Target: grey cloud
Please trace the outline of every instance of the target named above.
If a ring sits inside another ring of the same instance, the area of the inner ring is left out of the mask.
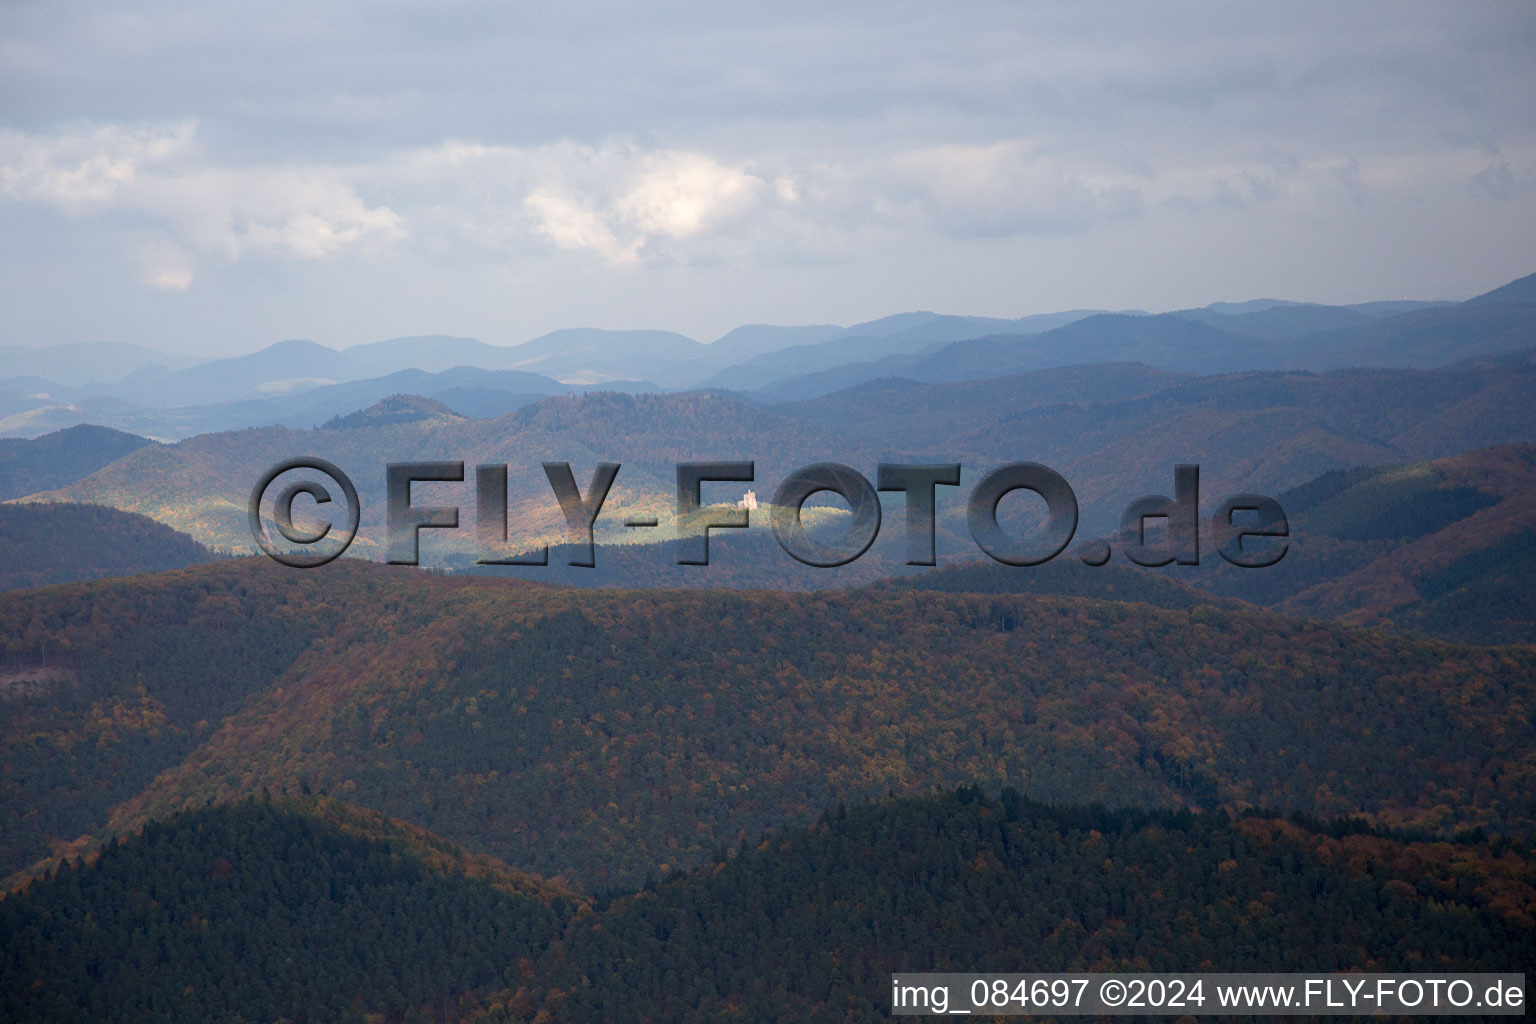
[[[70,338],[88,326],[80,310],[35,308],[20,252],[44,253],[53,276],[90,271],[96,293],[135,331],[140,313],[170,318],[163,329],[192,336],[175,314],[215,292],[226,305],[260,307],[268,325],[336,321],[306,286],[388,292],[371,314],[425,316],[413,329],[469,333],[506,322],[464,282],[512,281],[527,289],[521,322],[545,324],[579,299],[584,315],[628,325],[626,306],[665,275],[682,296],[697,270],[718,301],[761,293],[765,274],[803,306],[751,314],[788,320],[828,318],[824,294],[848,295],[848,318],[890,312],[906,295],[882,299],[882,281],[922,281],[922,305],[975,302],[979,269],[1006,257],[1062,267],[1114,265],[1108,245],[1207,252],[1188,238],[1220,214],[1266,232],[1266,259],[1248,267],[1255,291],[1276,291],[1266,275],[1308,265],[1303,249],[1374,229],[1364,207],[1426,211],[1425,224],[1487,240],[1461,268],[1466,290],[1526,271],[1527,251],[1488,224],[1533,226],[1536,16],[1527,2],[1452,5],[1426,0],[1369,0],[1354,4],[1038,2],[719,5],[715,3],[508,5],[280,1],[263,7],[17,0],[0,8],[0,230],[8,246],[0,298],[34,338]],[[1080,304],[1174,306],[1202,296],[1168,294],[1175,270],[1151,266],[1111,295],[1084,290]],[[1442,281],[1436,238],[1423,238],[1422,281]],[[1210,256],[1209,275],[1231,283],[1234,263]],[[432,310],[471,310],[480,321],[446,321]],[[291,308],[268,314],[277,287]]]
[[[271,4],[234,13],[215,5],[23,5],[6,16],[13,34],[0,82],[8,95],[28,95],[28,128],[83,115],[106,121],[198,116],[278,151],[289,145],[348,154],[460,136],[513,144],[655,131],[672,144],[697,144],[724,119],[744,120],[786,137],[807,120],[826,123],[870,141],[885,123],[919,124],[936,139],[956,114],[990,138],[1024,135],[1067,143],[1108,133],[1165,134],[1176,146],[1228,144],[1288,130],[1401,139],[1409,109],[1439,132],[1502,134],[1534,89],[1509,87],[1509,64],[1530,54],[1531,18],[1524,4],[1116,4],[1055,2],[1034,4],[664,5]]]

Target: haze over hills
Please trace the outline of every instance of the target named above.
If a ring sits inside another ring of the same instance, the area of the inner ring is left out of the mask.
[[[1176,311],[1171,315],[1235,333],[1265,338],[1289,338],[1359,326],[1374,318],[1368,313],[1346,307],[1296,303],[1277,303],[1242,313],[1236,309],[1222,312],[1213,307]],[[1233,304],[1240,307],[1250,304]]]
[[[93,422],[169,440],[207,431],[266,425],[305,426],[368,404],[360,396],[412,391],[442,400],[456,396],[470,415],[504,414],[527,395],[596,388],[627,391],[707,387],[758,393],[767,401],[814,397],[880,377],[899,376],[925,381],[977,379],[1093,361],[1138,361],[1165,370],[1205,374],[1252,369],[1327,369],[1351,366],[1435,367],[1468,358],[1530,347],[1536,339],[1536,303],[1527,277],[1460,304],[1396,300],[1337,307],[1267,300],[1227,303],[1157,315],[1079,310],[1006,319],[909,312],[849,327],[749,325],[705,345],[671,332],[567,329],[509,347],[449,336],[401,338],[336,350],[305,341],[284,341],[250,355],[201,361],[163,359],[143,348],[99,344],[88,353],[9,348],[0,353],[0,434],[33,436],[80,422]],[[461,379],[410,386],[389,378],[406,371],[430,374],[456,373]],[[536,375],[523,386],[510,385],[506,372]],[[80,380],[82,362],[103,379]],[[357,392],[326,390],[340,384],[358,384]]]
[[[0,375],[5,378],[31,376],[64,388],[79,388],[93,383],[105,384],[117,381],[148,366],[157,365],[168,370],[181,370],[205,361],[196,357],[170,354],[134,344],[102,341],[65,344],[37,347],[12,344],[0,345]]]
[[[303,429],[358,410],[392,394],[412,393],[447,402],[473,418],[491,418],[551,395],[587,392],[588,388],[521,371],[494,371],[459,366],[436,374],[411,368],[380,377],[338,384],[313,379],[293,393],[259,395],[230,402],[165,409],[147,409],[108,399],[84,399],[66,408],[38,401],[30,387],[26,396],[11,407],[23,410],[0,421],[15,430],[34,436],[56,426],[66,425],[94,410],[118,427],[161,438],[178,439],[199,433],[259,426],[286,426]],[[657,390],[654,386],[637,382],[605,388],[640,393]]]
[[[1009,331],[1024,333],[1048,330],[1088,315],[1094,311],[1070,311],[1061,313],[1030,316],[1012,320],[994,318],[949,316],[925,312],[901,314],[847,328],[836,337],[814,344],[804,344],[765,353],[731,367],[702,382],[703,386],[742,391],[760,390],[776,380],[879,357],[900,356],[959,338],[975,337]]]
[[[1458,306],[1415,311],[1333,333],[1308,337],[1309,353],[1296,356],[1291,366],[1324,369],[1347,367],[1435,367],[1480,357],[1490,357],[1526,349],[1536,333],[1536,303],[1483,303],[1472,300]]]
[[[1275,495],[1332,469],[1443,457],[1480,447],[1536,440],[1536,362],[1529,356],[1428,370],[1349,370],[1330,373],[1254,373],[1188,377],[1114,364],[1047,371],[991,381],[923,385],[877,382],[807,402],[762,407],[710,392],[630,395],[603,392],[546,399],[492,421],[437,417],[349,430],[262,429],[203,435],[136,453],[58,489],[36,492],[35,498],[111,505],[158,519],[212,547],[249,551],[245,506],[249,489],[268,467],[297,453],[326,457],[354,477],[362,499],[362,529],[354,554],[376,555],[382,550],[383,468],[389,462],[443,460],[509,464],[511,537],[517,551],[565,539],[565,526],[539,463],[570,462],[581,481],[600,460],[623,465],[600,523],[616,537],[627,514],[671,516],[678,461],[755,460],[756,488],[766,497],[790,471],[814,461],[842,461],[872,475],[878,461],[962,462],[970,486],[986,468],[1021,459],[1043,462],[1067,477],[1080,502],[1083,536],[1114,529],[1123,506],[1141,494],[1166,492],[1176,463],[1199,463],[1207,503],[1243,490]],[[470,551],[470,530],[432,538],[427,550]],[[467,484],[435,490],[468,510],[473,498]],[[964,488],[954,496],[941,492],[941,506],[953,517],[964,508]],[[718,485],[706,501],[738,498],[743,486]]]
[[[662,332],[561,331],[514,347],[491,346],[473,339],[444,337],[404,338],[337,351],[309,341],[283,341],[246,356],[214,360],[171,373],[158,367],[140,369],[101,393],[153,409],[188,405],[187,397],[196,395],[202,405],[259,397],[259,388],[283,381],[330,383],[364,380],[405,370],[436,372],[467,366],[494,371],[517,371],[535,380],[537,367],[574,377],[588,372],[584,363],[596,353],[606,353],[611,366],[643,365],[642,353],[689,351],[704,347],[681,336]]]
[[[1193,378],[1132,363],[1106,363],[1067,367],[936,385],[903,378],[883,378],[808,400],[773,404],[771,408],[864,443],[887,445],[897,450],[930,447],[957,433],[970,433],[986,420],[996,420],[1043,407],[1110,403],[1147,396]]]
[[[1477,303],[1421,308],[1375,318],[1343,307],[1312,307],[1289,304],[1236,315],[1213,315],[1209,310],[1138,316],[1098,314],[1037,335],[1001,334],[928,346],[913,352],[824,367],[782,376],[761,386],[761,393],[771,401],[814,397],[870,380],[891,376],[932,383],[976,379],[1087,362],[1131,361],[1174,372],[1206,374],[1262,369],[1326,370],[1351,367],[1392,367],[1433,368],[1472,358],[1522,350],[1536,342],[1536,304]]]

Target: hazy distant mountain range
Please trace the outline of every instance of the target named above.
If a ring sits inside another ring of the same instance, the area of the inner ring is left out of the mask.
[[[1114,363],[1042,370],[1000,378],[942,383],[879,379],[817,399],[758,405],[721,392],[629,395],[609,392],[551,397],[494,419],[468,419],[430,398],[399,398],[312,430],[272,427],[202,434],[174,444],[144,446],[71,481],[32,492],[32,499],[103,504],[153,517],[212,547],[243,551],[251,546],[245,506],[252,485],[271,464],[302,453],[329,459],[354,478],[363,502],[362,529],[354,553],[372,557],[381,553],[386,462],[445,459],[509,464],[509,512],[513,541],[529,546],[565,540],[565,526],[539,463],[568,460],[583,483],[599,460],[623,463],[599,524],[637,540],[617,526],[628,515],[670,515],[679,460],[755,459],[758,491],[766,497],[792,470],[816,460],[844,462],[872,475],[878,461],[962,462],[967,487],[979,474],[1003,462],[1026,459],[1053,466],[1069,480],[1081,505],[1083,535],[1113,529],[1125,504],[1142,494],[1167,492],[1175,463],[1198,462],[1207,500],[1244,490],[1276,495],[1330,470],[1445,457],[1492,445],[1536,442],[1536,349],[1429,370],[1367,369],[1323,373],[1267,371],[1197,376]],[[947,516],[964,513],[964,488],[940,497]],[[459,549],[472,542],[471,530],[452,537]],[[458,488],[459,503],[472,505],[473,489]],[[740,496],[723,486],[709,501]]]
[[[254,426],[311,427],[399,392],[430,397],[471,418],[493,418],[550,395],[604,390],[634,393],[707,387],[741,392],[750,401],[810,399],[885,376],[928,382],[964,381],[1094,362],[1136,362],[1167,372],[1206,374],[1251,370],[1327,370],[1353,366],[1429,368],[1536,345],[1536,274],[1459,304],[1392,300],[1339,307],[1261,299],[1161,314],[1076,310],[1012,319],[906,313],[851,326],[741,326],[708,345],[665,331],[561,330],[512,347],[445,335],[397,338],[338,351],[309,341],[283,341],[246,356],[201,361],[105,342],[42,349],[0,345],[0,436],[33,437],[80,423],[93,423],[165,440]]]

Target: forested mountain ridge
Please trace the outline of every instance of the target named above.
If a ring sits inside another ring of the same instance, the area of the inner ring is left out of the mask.
[[[347,621],[353,601],[369,608],[368,622],[387,626],[393,616],[429,614],[401,602],[401,590],[424,598],[436,582],[430,575],[407,581],[405,571],[348,562],[327,567],[326,575],[295,573],[264,559],[241,559],[168,572],[0,594],[0,699],[5,709],[0,795],[0,870],[11,872],[106,823],[111,806],[134,795],[159,772],[179,763],[249,696],[273,685],[316,640],[332,637]],[[353,633],[358,644],[366,644],[367,633]]]
[[[706,1021],[724,1018],[823,1022],[884,1020],[890,1016],[890,975],[906,971],[987,971],[1001,961],[1042,971],[1309,970],[1421,970],[1526,963],[1534,950],[1530,849],[1406,841],[1266,818],[1041,806],[1006,790],[999,799],[964,786],[959,790],[829,812],[815,827],[742,845],[736,856],[572,921],[556,951],[561,965],[603,964],[546,1001],[553,1021]],[[479,1021],[509,1022],[532,993],[525,988]]]
[[[5,868],[15,871],[50,853],[71,854],[180,808],[304,784],[431,830],[524,870],[591,889],[629,883],[656,869],[689,865],[759,829],[806,821],[828,803],[975,779],[1053,801],[1236,808],[1257,803],[1322,815],[1351,814],[1445,832],[1478,825],[1518,835],[1536,830],[1536,777],[1529,758],[1536,647],[1471,648],[1313,621],[1197,605],[1184,611],[1071,597],[959,594],[881,588],[843,592],[589,591],[450,577],[345,561],[304,573],[253,559],[170,573],[0,596],[7,718],[4,800]]]
[[[0,591],[105,577],[146,573],[198,564],[218,557],[193,539],[147,517],[107,507],[61,503],[34,503],[26,504],[0,504]]]
[[[1529,583],[1536,560],[1536,445],[1504,445],[1431,461],[1334,471],[1277,496],[1290,521],[1291,549],[1281,562],[1260,572],[1234,570],[1221,564],[1179,570],[1177,577],[1216,593],[1237,596],[1288,614],[1324,616],[1354,623],[1412,631],[1473,643],[1536,642],[1536,595]]]
[[[1407,478],[1416,467],[1402,467],[1367,477],[1330,501],[1333,508],[1318,508],[1312,518],[1324,520],[1325,529],[1341,539],[1384,539],[1401,541],[1391,555],[1355,571],[1327,579],[1283,602],[1281,609],[1292,613],[1323,614],[1361,623],[1380,623],[1402,608],[1424,602],[1423,582],[1490,548],[1536,529],[1536,445],[1509,445],[1436,461],[1418,472],[1430,478],[1417,488]],[[1325,521],[1329,512],[1339,517],[1338,506],[1360,508],[1376,505],[1377,515],[1362,522],[1358,513],[1333,526]],[[1384,500],[1385,485],[1406,492],[1396,502]]]
[[[154,442],[146,438],[99,426],[80,425],[28,440],[7,437],[0,440],[0,500],[7,500],[68,485]]]
[[[515,982],[517,959],[547,947],[582,901],[402,825],[385,823],[331,800],[263,796],[147,825],[141,832],[0,901],[0,1018],[16,1021],[363,1020],[363,1010],[400,1020],[455,1006],[461,993]]]
[[[996,970],[1000,960],[1042,971],[1276,970],[1509,971],[1523,967],[1536,947],[1536,872],[1529,843],[1462,836],[1448,842],[1374,833],[1355,822],[1286,821],[1267,815],[1054,807],[966,787],[831,809],[807,827],[753,835],[695,868],[589,903],[538,883],[507,889],[450,861],[430,860],[416,831],[327,798],[261,795],[159,821],[0,900],[0,1014],[9,1020],[94,1021],[310,1020],[522,1024],[532,1021],[878,1021],[889,1017],[891,972]]]

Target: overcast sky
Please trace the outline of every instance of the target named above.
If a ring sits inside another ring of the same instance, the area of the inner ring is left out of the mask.
[[[1163,309],[1265,296],[1329,302],[1467,296],[1536,270],[1536,4],[1381,0],[1347,3],[1144,2],[504,4],[305,2],[225,5],[5,0],[0,14],[0,344],[122,339],[174,351],[225,355],[300,336],[338,347],[405,334],[456,333],[509,345],[562,326],[663,328],[708,341],[739,323],[848,323],[910,309],[1007,316],[1077,307]]]

